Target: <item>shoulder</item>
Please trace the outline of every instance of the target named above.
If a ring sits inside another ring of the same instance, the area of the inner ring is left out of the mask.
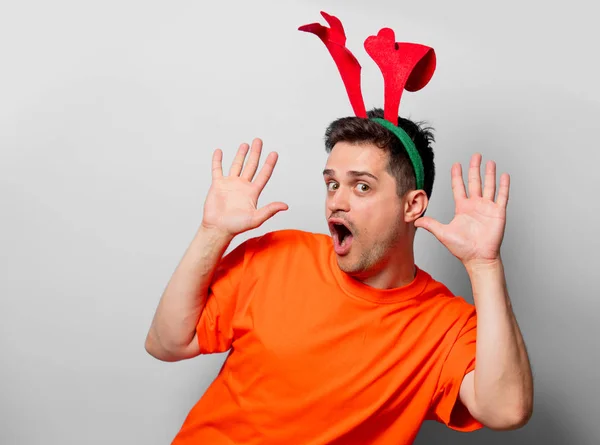
[[[424,301],[432,312],[436,314],[436,318],[441,325],[445,324],[466,323],[468,319],[472,318],[476,316],[475,305],[462,296],[456,295],[450,290],[448,286],[432,277],[429,273],[423,271],[429,277],[427,285],[422,295]]]
[[[240,242],[227,254],[220,261],[215,273],[215,280],[219,279],[234,282],[242,277],[249,282],[254,282],[259,279],[267,277],[272,280],[276,276],[288,278],[301,275],[305,277],[314,275],[314,271],[319,271],[328,263],[328,259],[333,249],[331,238],[327,235],[290,229],[269,232],[249,238]]]
[[[260,256],[277,257],[293,255],[298,256],[312,255],[327,252],[331,247],[331,237],[328,235],[295,229],[283,229],[265,233],[265,234],[251,238],[246,243],[246,253],[252,256]]]
[[[295,276],[312,276],[323,269],[329,262],[330,256],[333,249],[331,238],[327,235],[292,229],[284,229],[266,233],[249,239],[242,244],[243,254],[243,263],[247,276],[255,276],[257,279],[268,276],[270,280],[277,276],[291,278]]]

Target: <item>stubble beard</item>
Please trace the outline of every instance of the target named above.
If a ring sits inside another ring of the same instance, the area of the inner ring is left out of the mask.
[[[358,258],[354,259],[356,252],[351,252],[346,257],[338,258],[338,264],[341,270],[350,275],[359,277],[367,275],[375,269],[385,257],[389,255],[391,250],[397,247],[401,234],[397,227],[393,227],[386,235],[385,238],[379,239],[366,246],[360,244],[360,233],[357,233],[353,241],[353,248],[359,247]]]

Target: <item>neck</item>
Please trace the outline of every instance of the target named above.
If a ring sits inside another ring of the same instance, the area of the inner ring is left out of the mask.
[[[362,276],[356,276],[355,278],[367,285],[374,288],[381,289],[390,289],[402,287],[410,283],[414,280],[416,272],[414,261],[414,253],[411,246],[394,250],[394,255],[386,259],[377,267],[371,270],[366,274]]]

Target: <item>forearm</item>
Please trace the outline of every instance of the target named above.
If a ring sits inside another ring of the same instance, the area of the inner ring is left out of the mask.
[[[208,291],[215,270],[233,237],[219,233],[215,230],[200,228],[185,253],[166,287],[160,300],[146,340],[146,350],[153,356],[162,360],[173,361],[186,358],[190,346],[195,338],[196,326],[207,299]]]
[[[471,281],[478,320],[477,329],[476,367],[474,374],[474,396],[479,416],[489,421],[483,423],[492,424],[500,419],[505,423],[517,425],[527,420],[532,410],[533,387],[530,365],[524,341],[515,317],[507,290],[503,264],[499,261],[493,263],[468,265],[467,270]]]

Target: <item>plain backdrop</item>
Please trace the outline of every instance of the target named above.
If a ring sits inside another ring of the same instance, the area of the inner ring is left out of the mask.
[[[426,89],[402,96],[401,115],[427,122],[435,128],[437,177],[428,215],[448,223],[454,215],[449,173],[452,162],[466,163],[475,151],[498,163],[498,173],[510,172],[512,184],[503,254],[512,302],[529,350],[535,376],[535,412],[529,424],[517,432],[456,433],[439,424],[425,423],[416,444],[497,444],[592,445],[600,443],[598,283],[598,133],[600,118],[600,80],[598,9],[594,2],[482,1],[226,1],[4,1],[0,1],[0,445],[75,444],[168,444],[218,371],[225,355],[206,356],[176,363],[162,363],[145,353],[144,341],[159,298],[201,220],[204,199],[210,184],[210,158],[214,148],[223,148],[227,167],[239,144],[261,136],[265,152],[276,150],[281,158],[260,204],[283,199],[290,207],[258,229],[236,238],[232,247],[248,237],[287,227],[326,233],[322,171],[326,158],[322,135],[329,121],[353,114],[338,72],[324,45],[315,36],[297,31],[298,26],[322,20],[321,9],[342,19],[350,47],[363,66],[363,91],[367,107],[383,106],[382,74],[364,50],[363,41],[383,27],[395,29],[396,39],[434,46],[439,61],[436,73]],[[462,265],[430,234],[421,230],[416,241],[416,263],[472,302],[468,278]]]

